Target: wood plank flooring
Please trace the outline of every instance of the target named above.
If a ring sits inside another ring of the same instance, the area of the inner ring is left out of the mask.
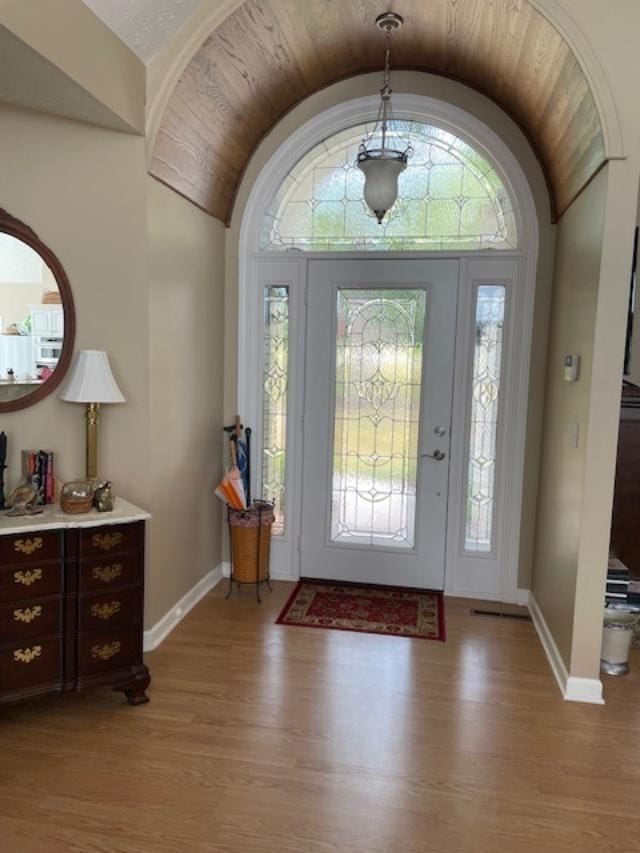
[[[274,625],[275,619],[292,587],[279,583],[260,607],[246,588],[225,602],[226,584],[215,589],[147,660],[152,672],[151,703],[137,708],[126,706],[121,695],[104,691],[58,697],[0,710],[0,850],[4,853],[285,853],[485,853],[636,851],[640,832],[640,654],[634,651],[630,676],[607,680],[605,708],[563,703],[530,622],[470,615],[470,601],[446,600],[447,643]]]

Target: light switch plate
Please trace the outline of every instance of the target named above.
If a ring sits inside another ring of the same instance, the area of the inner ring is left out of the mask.
[[[579,354],[573,353],[564,356],[563,375],[564,381],[569,382],[576,382],[579,376],[580,362],[580,358]]]
[[[579,437],[580,427],[579,422],[575,421],[569,423],[568,432],[569,445],[574,448],[577,448],[579,445]]]

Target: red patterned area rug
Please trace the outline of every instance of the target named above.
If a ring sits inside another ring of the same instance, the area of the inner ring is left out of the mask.
[[[341,630],[445,641],[443,593],[393,587],[386,587],[302,579],[298,583],[277,620],[277,624]]]

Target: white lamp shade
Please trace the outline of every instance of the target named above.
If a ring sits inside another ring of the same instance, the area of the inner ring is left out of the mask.
[[[364,198],[367,205],[376,215],[380,224],[385,214],[395,202],[398,194],[398,177],[406,167],[406,163],[399,159],[379,158],[372,158],[359,161],[358,165],[365,177]]]
[[[81,403],[116,403],[125,402],[125,398],[121,392],[112,373],[107,353],[103,351],[89,350],[84,350],[79,352],[69,378],[60,397],[62,401]]]

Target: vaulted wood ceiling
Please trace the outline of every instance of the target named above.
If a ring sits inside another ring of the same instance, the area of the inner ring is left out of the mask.
[[[257,143],[287,110],[315,91],[342,78],[380,69],[383,43],[373,24],[376,15],[389,9],[403,15],[406,24],[394,38],[392,67],[418,69],[454,78],[487,94],[512,116],[525,131],[544,165],[556,211],[562,212],[605,160],[605,149],[597,108],[587,81],[571,49],[555,28],[525,0],[315,0],[246,0],[202,45],[177,83],[157,135],[150,168],[151,174],[223,221],[229,221],[236,189],[243,171]]]

